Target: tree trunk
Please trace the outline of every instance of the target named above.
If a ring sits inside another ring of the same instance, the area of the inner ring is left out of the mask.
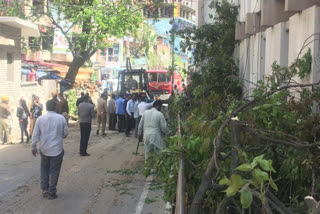
[[[81,56],[76,56],[78,57],[74,57],[74,58],[70,65],[67,73],[65,79],[66,80],[72,83],[72,85],[74,84],[77,74],[78,74],[79,68],[83,66],[86,60],[86,58]]]

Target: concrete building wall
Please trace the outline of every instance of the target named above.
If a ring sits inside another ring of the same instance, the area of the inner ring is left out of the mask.
[[[20,97],[22,97],[27,100],[28,104],[31,99],[32,94],[35,94],[39,96],[42,103],[45,103],[48,98],[50,98],[51,92],[56,91],[56,80],[44,80],[40,86],[37,82],[21,82],[21,30],[16,28],[11,27],[6,25],[0,24],[0,36],[5,37],[9,39],[13,39],[15,42],[15,46],[5,45],[0,45],[0,96],[5,95],[9,97],[10,102],[9,104],[12,111],[13,127],[13,135],[18,137],[18,141],[20,131],[18,121],[16,115],[16,109],[18,105]],[[8,63],[7,54],[12,54],[13,58],[13,64],[10,69]],[[8,80],[8,72],[13,78]]]
[[[196,25],[199,26],[206,24],[208,24],[213,23],[214,19],[213,18],[209,18],[211,14],[214,18],[215,16],[215,12],[213,9],[209,8],[209,6],[213,0],[198,0],[195,2],[197,2],[195,6],[196,12]],[[228,0],[229,3],[235,5],[239,5],[242,0]],[[249,1],[251,0],[247,0],[245,1]],[[261,0],[257,0],[259,1]]]
[[[239,61],[240,77],[245,79],[243,82],[244,90],[244,96],[250,95],[250,91],[255,87],[254,83],[264,78],[272,73],[271,65],[276,61],[281,66],[290,66],[296,59],[300,51],[304,44],[308,44],[306,48],[301,52],[300,57],[304,55],[310,48],[313,59],[312,66],[312,73],[302,80],[295,80],[302,83],[312,83],[320,81],[320,15],[320,8],[318,5],[319,1],[311,7],[305,9],[300,12],[285,12],[285,3],[289,2],[292,3],[296,0],[260,0],[261,11],[260,30],[257,31],[252,25],[256,22],[260,12],[256,15],[251,10],[258,10],[246,0],[241,0],[239,11],[238,23],[236,26],[236,37],[239,41],[237,48],[236,57]],[[298,7],[305,7],[307,3],[313,2],[312,0],[308,0],[303,4]],[[248,83],[249,80],[252,84]]]
[[[316,5],[320,6],[320,1],[318,0],[285,0],[285,11],[301,11],[305,9],[314,5]]]
[[[313,57],[312,73],[305,78],[300,82],[304,83],[308,83],[320,81],[320,68],[319,47],[320,49],[319,43],[320,35],[319,37],[320,31],[320,7],[314,6],[307,9],[291,17],[289,21],[289,51],[288,60],[290,65],[296,60],[301,50],[300,58],[310,49]],[[297,82],[301,80],[296,79]],[[304,48],[302,47],[307,46]]]
[[[266,54],[265,67],[265,76],[268,76],[272,74],[272,72],[271,65],[275,62],[281,66],[288,66],[288,58],[289,34],[287,31],[287,22],[283,22],[267,29],[265,33],[266,51],[265,56]]]

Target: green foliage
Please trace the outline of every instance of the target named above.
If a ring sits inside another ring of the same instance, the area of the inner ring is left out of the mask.
[[[15,16],[21,18],[26,18],[26,16],[24,12],[24,8],[25,4],[23,1],[15,0],[9,0],[11,1],[4,0],[0,0],[0,15],[3,16]]]
[[[74,90],[70,90],[67,92],[68,104],[69,110],[69,114],[74,117],[77,117],[78,113],[76,105],[77,97],[77,92]]]
[[[266,183],[272,187],[276,191],[278,191],[278,188],[271,176],[271,174],[276,172],[272,166],[272,160],[264,160],[264,154],[256,157],[249,163],[245,163],[241,165],[236,168],[239,172],[242,172],[241,175],[236,174],[232,174],[231,181],[225,177],[220,180],[219,185],[226,185],[229,187],[223,192],[226,192],[227,197],[235,196],[240,191],[240,200],[242,205],[245,209],[249,208],[253,200],[252,193],[250,190],[252,184],[252,188],[256,188],[260,189],[261,196],[265,195],[264,187]],[[261,199],[263,203],[264,198],[262,197]],[[245,177],[246,179],[242,178]]]
[[[131,5],[131,1],[127,0],[115,1],[95,0],[85,1],[80,0],[80,1],[71,2],[68,0],[55,0],[49,8],[48,15],[54,24],[60,26],[64,29],[68,28],[63,25],[63,20],[67,20],[67,26],[77,26],[77,31],[74,31],[70,34],[65,34],[72,43],[69,47],[74,54],[83,52],[87,52],[88,56],[98,50],[105,48],[109,37],[111,36],[119,38],[137,30],[142,20],[142,15],[137,12],[133,12],[129,5]],[[55,16],[56,12],[59,15],[57,20]]]
[[[320,88],[295,88],[279,90],[279,88],[298,82],[310,75],[312,62],[310,49],[289,67],[282,67],[274,63],[272,67],[272,74],[263,81],[259,81],[252,95],[253,104],[236,115],[238,119],[245,128],[241,132],[239,147],[231,143],[231,131],[229,127],[225,128],[222,134],[220,152],[215,156],[219,171],[219,176],[209,181],[227,186],[222,193],[209,189],[201,203],[200,213],[214,213],[222,200],[226,197],[231,196],[235,199],[235,203],[246,209],[250,207],[252,213],[262,213],[267,192],[271,192],[295,213],[304,213],[303,198],[311,193],[311,174],[312,170],[318,169],[320,150],[316,147],[309,149],[294,146],[298,144],[307,145],[319,141],[320,123],[320,114],[312,112],[313,104],[320,100]],[[195,64],[200,71],[199,73],[189,73],[192,81],[188,88],[193,94],[188,97],[175,97],[170,106],[170,129],[174,134],[177,126],[176,113],[180,111],[183,137],[174,136],[166,140],[167,146],[166,150],[155,158],[155,162],[148,162],[147,167],[154,168],[164,184],[165,199],[172,202],[174,200],[178,170],[178,158],[181,153],[185,153],[186,183],[186,190],[190,204],[197,191],[209,162],[213,154],[213,147],[221,124],[238,108],[251,102],[241,99],[240,82],[233,77],[238,75],[236,67],[232,57],[234,41],[233,34],[236,9],[224,1],[221,3],[214,2],[212,5],[217,12],[216,25],[206,25],[197,29],[189,30],[184,33],[185,41],[182,45],[187,49],[195,46]],[[239,165],[236,169],[237,173],[231,174],[230,170],[234,153],[236,148]],[[239,213],[231,205],[227,208],[229,213]],[[259,137],[245,131],[249,129],[255,131]],[[253,191],[261,194],[258,199]],[[274,142],[267,139],[277,139],[279,143]],[[181,147],[176,146],[179,139]],[[318,177],[319,172],[315,170]]]

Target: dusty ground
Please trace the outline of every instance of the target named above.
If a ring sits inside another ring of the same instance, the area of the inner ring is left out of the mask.
[[[78,153],[80,136],[78,123],[70,125],[70,133],[64,144],[65,154],[59,181],[57,188],[58,199],[52,201],[42,198],[40,188],[40,156],[34,158],[31,154],[30,145],[0,145],[0,213],[29,214],[73,213],[78,214],[126,214],[133,213],[156,214],[165,212],[165,204],[161,198],[162,194],[159,189],[159,185],[156,181],[147,182],[142,173],[144,158],[144,148],[140,145],[138,157],[134,154],[137,142],[134,137],[126,138],[124,135],[117,132],[107,132],[107,136],[104,137],[95,135],[96,128],[93,127],[88,148],[89,157],[80,157]]]

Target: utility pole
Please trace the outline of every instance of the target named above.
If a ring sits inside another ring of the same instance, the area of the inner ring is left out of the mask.
[[[174,5],[175,1],[173,0],[172,0],[173,10],[172,25],[171,36],[171,40],[172,61],[171,67],[172,71],[171,78],[171,95],[173,95],[174,85],[174,74],[175,70],[174,59],[175,40],[175,20],[174,15],[175,3]]]

